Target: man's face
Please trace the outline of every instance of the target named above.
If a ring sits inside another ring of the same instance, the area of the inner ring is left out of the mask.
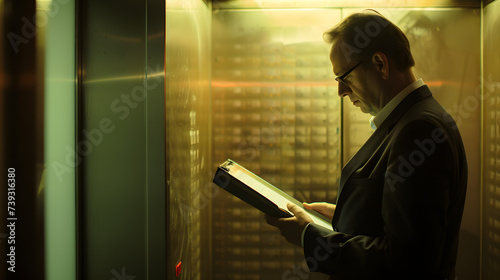
[[[346,76],[342,80],[348,84],[346,86],[341,82],[338,83],[338,96],[343,97],[348,96],[353,105],[360,108],[362,112],[374,115],[379,111],[378,105],[379,103],[379,95],[373,86],[370,86],[372,77],[367,69],[371,61],[362,61],[363,62],[359,65]],[[350,58],[345,55],[341,48],[341,39],[337,39],[333,43],[330,55],[330,60],[333,67],[334,76],[340,76],[352,69],[356,65],[361,62],[361,60],[353,55]]]

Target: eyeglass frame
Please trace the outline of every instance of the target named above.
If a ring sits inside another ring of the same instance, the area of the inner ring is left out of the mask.
[[[335,80],[340,83],[341,83],[346,86],[348,86],[347,82],[343,80],[346,76],[350,74],[353,70],[363,63],[363,60],[362,60],[354,66],[349,70],[345,72],[345,73],[339,76],[335,77]]]

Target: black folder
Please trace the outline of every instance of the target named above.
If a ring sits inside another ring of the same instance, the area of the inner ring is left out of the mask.
[[[302,203],[258,176],[231,160],[229,159],[219,166],[213,180],[214,183],[228,192],[237,197],[266,214],[275,217],[293,217],[293,214],[287,210],[286,204],[289,202],[295,204],[308,213],[315,223],[331,230],[332,229],[331,222],[317,212],[304,208]]]

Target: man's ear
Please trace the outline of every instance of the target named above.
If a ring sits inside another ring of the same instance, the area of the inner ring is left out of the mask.
[[[388,79],[389,77],[389,64],[387,56],[382,52],[375,52],[372,57],[372,62],[376,67],[377,70],[380,74],[383,79]]]

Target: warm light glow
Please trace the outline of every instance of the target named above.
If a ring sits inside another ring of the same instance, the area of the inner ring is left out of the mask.
[[[217,80],[213,80],[211,84],[213,88],[214,87],[222,88],[237,87],[303,87],[308,86],[313,87],[336,86],[339,84],[335,81],[293,81],[289,82],[285,81],[279,82],[243,81],[231,81]],[[442,80],[438,80],[436,81],[429,81],[424,83],[430,87],[438,87],[446,85],[448,86],[461,87],[464,85],[458,82]]]
[[[450,0],[422,0],[418,1],[398,0],[389,1],[385,0],[359,0],[355,1],[335,0],[297,0],[293,1],[287,0],[235,0],[233,1],[218,1],[214,2],[214,8],[297,8],[323,8],[327,7],[344,8],[364,8],[368,7],[373,8],[386,8],[419,7],[442,7],[451,6],[455,7],[459,6],[474,7],[478,7],[481,5],[481,1],[468,1],[471,3],[464,3],[464,1]]]
[[[212,87],[226,88],[231,87],[303,87],[307,86],[314,87],[337,86],[337,81],[294,81],[288,82],[284,81],[280,82],[265,82],[257,81],[253,82],[249,81],[248,82],[244,81],[233,81],[214,80],[212,83]]]
[[[39,10],[43,10],[48,11],[50,10],[50,6],[52,2],[52,0],[37,0],[36,3],[36,9]]]

